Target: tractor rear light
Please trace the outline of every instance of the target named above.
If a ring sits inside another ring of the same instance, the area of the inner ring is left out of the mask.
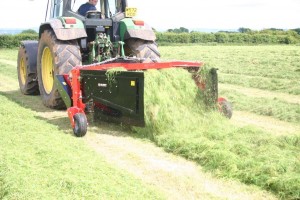
[[[144,26],[144,21],[140,20],[133,20],[134,24],[138,26]]]
[[[76,24],[76,19],[74,18],[66,18],[65,21],[66,24]]]

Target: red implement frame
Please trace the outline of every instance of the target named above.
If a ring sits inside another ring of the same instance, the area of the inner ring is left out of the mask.
[[[115,63],[99,64],[95,64],[84,66],[78,66],[72,69],[71,72],[72,79],[70,81],[70,86],[72,90],[72,100],[73,106],[69,108],[68,109],[68,116],[71,122],[72,127],[74,128],[75,126],[74,115],[78,113],[82,113],[85,114],[84,109],[85,109],[85,105],[82,100],[82,94],[80,82],[80,70],[107,70],[121,67],[126,69],[130,71],[139,70],[155,69],[176,68],[176,67],[183,68],[199,68],[204,65],[203,64],[202,62],[191,62],[179,61],[175,61],[173,62],[151,63]]]
[[[178,61],[174,61],[172,62],[150,63],[115,63],[101,64],[99,65],[95,64],[81,67],[79,68],[83,68],[85,70],[106,70],[114,68],[122,67],[128,70],[138,70],[157,69],[172,68],[176,67],[185,68],[195,67],[198,68],[204,65],[203,64],[202,62],[196,62]]]

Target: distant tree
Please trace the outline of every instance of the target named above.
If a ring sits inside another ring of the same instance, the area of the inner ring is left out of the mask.
[[[231,31],[227,31],[221,30],[217,32],[220,33],[235,33],[237,32]]]
[[[265,30],[278,31],[285,31],[282,29],[274,28],[270,28]]]
[[[182,33],[189,33],[189,30],[187,28],[181,27],[180,28],[170,29],[167,30],[167,32]]]
[[[292,29],[290,30],[297,32],[300,36],[300,28],[295,28],[297,29]]]
[[[189,30],[187,28],[181,27],[179,28],[182,33],[189,33]]]
[[[31,29],[26,29],[28,30],[24,30],[20,33],[23,34],[37,34],[37,32],[35,30]]]
[[[249,28],[246,28],[242,27],[237,30],[241,33],[248,33],[253,31]]]

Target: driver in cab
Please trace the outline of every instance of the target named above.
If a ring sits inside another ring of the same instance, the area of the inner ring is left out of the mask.
[[[78,10],[78,13],[83,16],[86,16],[86,13],[89,11],[97,10],[96,7],[97,2],[98,4],[98,0],[90,0],[84,4],[81,5]]]

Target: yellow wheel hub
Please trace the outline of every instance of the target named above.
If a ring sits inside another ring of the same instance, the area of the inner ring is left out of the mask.
[[[42,81],[44,89],[47,94],[50,94],[52,90],[54,81],[54,77],[53,60],[52,55],[50,50],[47,46],[46,48],[44,48],[41,61],[41,68],[42,74],[41,72],[42,77]]]
[[[19,71],[20,75],[20,78],[23,86],[24,85],[26,84],[26,77],[27,71],[26,66],[24,60],[24,58],[21,58],[19,65],[20,65],[20,73]]]

